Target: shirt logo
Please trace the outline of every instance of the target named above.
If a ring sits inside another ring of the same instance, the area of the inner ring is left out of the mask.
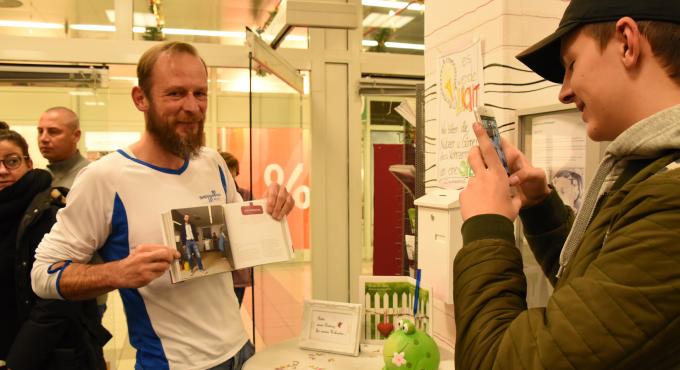
[[[215,190],[211,190],[211,193],[203,195],[200,195],[199,198],[200,199],[202,200],[207,199],[209,203],[213,203],[212,202],[220,199],[221,198],[221,194],[217,193]]]

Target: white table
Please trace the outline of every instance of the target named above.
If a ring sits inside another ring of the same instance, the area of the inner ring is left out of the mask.
[[[359,357],[299,349],[298,344],[298,339],[296,338],[266,348],[258,352],[244,364],[243,370],[314,370],[318,369],[329,370],[379,370],[383,368],[384,364],[382,356],[382,346],[363,346]],[[454,370],[453,359],[440,362],[440,370]]]

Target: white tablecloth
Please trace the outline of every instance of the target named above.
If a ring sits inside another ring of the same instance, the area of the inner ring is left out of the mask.
[[[258,352],[244,364],[243,370],[362,370],[379,370],[383,368],[384,364],[382,356],[382,346],[363,346],[359,357],[299,349],[297,338],[265,348]],[[440,362],[440,370],[454,370],[453,359]]]

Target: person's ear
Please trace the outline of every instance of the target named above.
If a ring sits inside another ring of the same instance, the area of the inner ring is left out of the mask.
[[[620,57],[623,64],[628,70],[637,66],[640,60],[642,37],[636,22],[631,17],[623,17],[616,22],[616,34],[620,41]]]
[[[81,135],[82,134],[81,129],[76,129],[74,132],[74,140],[76,144],[79,142]]]
[[[26,159],[26,163],[29,170],[32,170],[33,168],[33,162],[31,158],[30,157]]]
[[[131,92],[132,99],[134,104],[139,111],[146,112],[149,108],[149,104],[148,100],[143,91],[139,86],[134,86]]]

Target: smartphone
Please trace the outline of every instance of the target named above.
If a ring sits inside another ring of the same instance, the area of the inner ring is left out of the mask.
[[[510,175],[509,167],[506,159],[501,147],[501,141],[494,113],[492,109],[484,106],[473,107],[473,111],[478,122],[480,122],[485,129],[487,134],[491,140],[500,159],[508,175]]]

